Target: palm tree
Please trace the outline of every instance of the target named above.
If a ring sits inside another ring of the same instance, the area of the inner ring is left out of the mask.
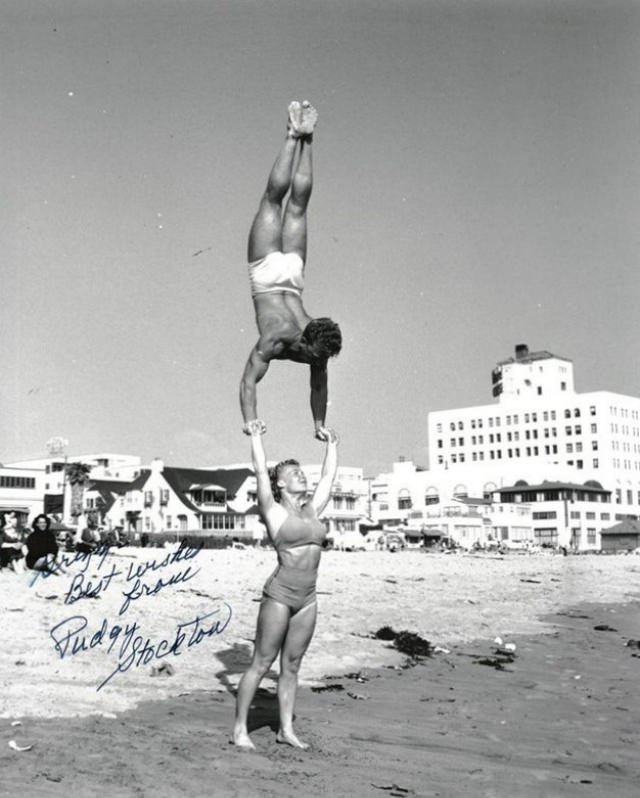
[[[83,495],[85,487],[88,481],[92,466],[79,462],[67,464],[65,471],[67,480],[71,486],[71,515],[76,519],[82,514],[83,508]]]

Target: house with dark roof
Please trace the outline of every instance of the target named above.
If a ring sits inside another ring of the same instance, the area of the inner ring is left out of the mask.
[[[262,539],[263,529],[255,506],[256,500],[255,477],[249,467],[206,469],[171,467],[157,459],[153,461],[150,468],[144,469],[130,482],[98,479],[92,479],[85,490],[84,501],[85,512],[98,511],[105,525],[111,528],[122,527],[135,541],[143,532],[151,537],[158,533],[176,534],[176,540],[187,533],[205,533],[209,535],[247,540]]]

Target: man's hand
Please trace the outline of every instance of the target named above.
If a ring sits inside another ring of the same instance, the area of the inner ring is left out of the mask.
[[[265,434],[267,429],[266,424],[262,420],[258,419],[255,419],[248,421],[244,424],[242,429],[243,433],[249,436],[256,435],[261,435]]]
[[[316,429],[315,434],[315,438],[321,441],[329,443],[338,443],[338,437],[336,432],[331,428],[321,426]]]

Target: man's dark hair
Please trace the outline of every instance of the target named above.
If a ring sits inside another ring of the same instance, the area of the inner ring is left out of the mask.
[[[340,328],[338,324],[329,318],[325,317],[320,317],[309,322],[305,328],[302,335],[302,340],[310,344],[319,344],[320,348],[327,358],[337,356],[341,350],[342,346],[342,337]]]
[[[269,478],[270,476],[272,494],[276,502],[279,502],[281,495],[281,490],[277,483],[280,475],[280,470],[286,466],[291,465],[298,466],[300,465],[299,461],[292,459],[287,459],[279,462],[273,467],[269,469]]]

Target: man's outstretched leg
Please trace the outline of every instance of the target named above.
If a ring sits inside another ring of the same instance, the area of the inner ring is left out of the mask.
[[[313,187],[311,135],[301,139],[300,150],[300,156],[295,174],[292,181],[291,192],[284,211],[282,226],[282,252],[296,252],[305,262],[307,247],[307,209]]]
[[[298,128],[303,125],[302,106],[294,100],[289,107],[289,117],[286,138],[278,154],[269,176],[266,189],[261,199],[258,211],[253,221],[249,236],[248,249],[248,259],[250,263],[266,256],[271,252],[282,250],[282,205],[285,197],[290,188],[294,163],[300,135]]]

